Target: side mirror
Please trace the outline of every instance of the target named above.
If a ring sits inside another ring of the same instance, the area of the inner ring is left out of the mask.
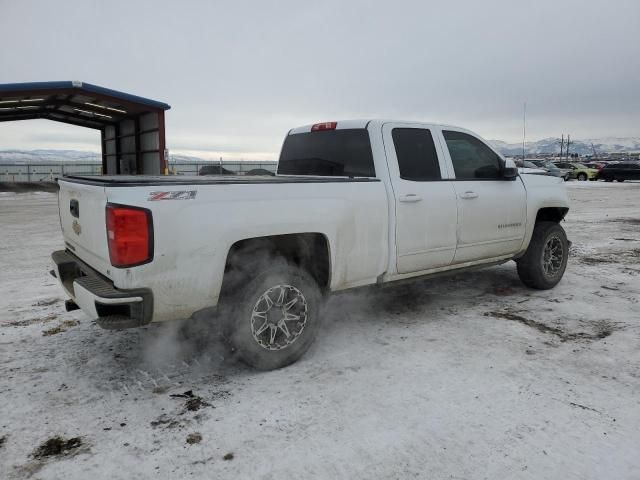
[[[512,159],[506,159],[504,167],[502,171],[502,178],[506,180],[515,180],[518,175],[518,169],[515,163]]]

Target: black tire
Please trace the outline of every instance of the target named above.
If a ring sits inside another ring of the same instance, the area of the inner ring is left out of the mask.
[[[224,309],[226,317],[225,336],[233,351],[244,363],[261,370],[270,370],[284,367],[296,361],[309,349],[315,338],[320,324],[322,295],[316,282],[306,271],[294,265],[288,264],[284,259],[276,258],[275,260],[263,265],[261,271],[239,286],[237,292],[225,299]],[[285,320],[285,305],[293,303],[287,313],[298,316],[298,320]],[[265,308],[264,323],[257,313],[261,313]],[[270,308],[265,295],[273,302]],[[276,332],[271,336],[272,329]]]
[[[578,173],[576,177],[578,181],[586,181],[588,178],[587,174],[585,173]]]
[[[617,181],[618,182],[624,182],[625,179],[618,178]]]
[[[536,223],[530,244],[524,256],[517,260],[517,272],[522,282],[528,287],[543,290],[552,288],[561,280],[567,265],[569,247],[565,232],[560,224],[553,222],[544,221]],[[553,248],[561,248],[559,263],[554,262],[546,267],[549,271],[545,271],[545,257],[549,254],[545,250],[550,241]]]

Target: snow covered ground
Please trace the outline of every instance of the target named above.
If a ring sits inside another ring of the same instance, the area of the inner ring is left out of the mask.
[[[574,246],[565,278],[556,289],[543,292],[526,289],[518,280],[513,263],[474,273],[393,287],[345,292],[330,299],[329,320],[314,347],[299,363],[282,370],[264,373],[252,371],[223,358],[224,350],[214,341],[197,334],[187,341],[188,325],[177,323],[115,333],[101,330],[80,312],[65,313],[62,292],[47,272],[49,252],[62,247],[54,194],[0,194],[0,478],[84,479],[177,478],[336,478],[573,479],[640,479],[640,183],[568,183],[573,209],[564,225]]]

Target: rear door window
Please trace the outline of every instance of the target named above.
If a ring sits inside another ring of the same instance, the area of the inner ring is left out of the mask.
[[[367,129],[343,129],[341,130],[326,130],[288,135],[283,145],[278,165],[278,174],[285,175],[327,176],[366,177],[375,177],[375,171],[369,135]]]
[[[492,180],[501,178],[501,158],[480,140],[468,134],[455,131],[443,131],[443,135],[445,139],[450,155],[454,169],[456,179],[461,180]]]
[[[437,153],[431,132],[427,129],[415,128],[393,128],[392,135],[400,172],[400,177],[405,180],[420,181],[441,180],[441,173]]]

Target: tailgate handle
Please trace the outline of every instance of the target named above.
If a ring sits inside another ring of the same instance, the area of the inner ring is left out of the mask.
[[[70,212],[73,217],[78,218],[79,218],[79,204],[78,200],[74,199],[70,199]]]

